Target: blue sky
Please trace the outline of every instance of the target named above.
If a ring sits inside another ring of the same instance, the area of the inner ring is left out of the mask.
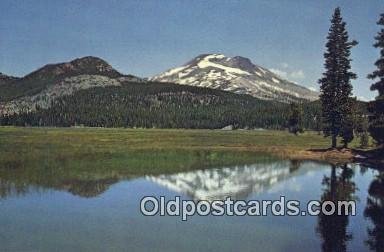
[[[371,82],[365,78],[374,68],[373,64],[378,56],[378,51],[372,47],[378,28],[376,22],[380,13],[384,11],[384,0],[347,0],[343,1],[329,0],[257,0],[247,1],[211,0],[193,1],[183,0],[93,1],[77,1],[1,0],[0,5],[0,72],[13,75],[22,76],[47,63],[61,62],[88,55],[98,56],[106,60],[114,67],[124,73],[147,77],[184,63],[201,53],[222,53],[229,56],[239,55],[250,58],[254,63],[275,70],[285,77],[308,87],[318,88],[317,80],[323,71],[323,59],[324,47],[332,13],[335,7],[340,6],[351,38],[360,42],[352,51],[353,69],[360,78],[353,82],[355,95],[371,100],[376,94],[368,90]]]

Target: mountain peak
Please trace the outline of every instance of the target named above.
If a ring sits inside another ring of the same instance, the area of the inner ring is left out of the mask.
[[[201,54],[196,57],[195,58],[195,59],[200,58],[198,59],[202,59],[208,56],[212,57],[213,58],[223,58],[227,57],[223,54],[219,53],[203,53],[205,54]]]
[[[69,62],[70,63],[75,65],[88,64],[98,64],[103,65],[110,66],[106,61],[98,57],[92,56],[84,56],[86,57],[77,58]]]
[[[48,64],[24,77],[28,79],[31,78],[36,78],[47,79],[59,77],[64,76],[72,76],[80,74],[101,75],[110,77],[114,78],[122,76],[119,72],[112,68],[107,62],[100,58],[92,56],[85,56],[87,57],[78,58],[73,60],[69,62],[53,64]]]
[[[231,57],[228,61],[228,64],[233,67],[235,67],[251,72],[253,72],[256,66],[256,65],[253,64],[250,59],[240,56],[236,56],[232,58]]]
[[[276,100],[285,102],[289,102],[302,99],[309,100],[314,100],[318,98],[318,93],[312,91],[287,80],[283,79],[267,69],[252,63],[250,59],[240,56],[230,57],[217,53],[212,54],[201,54],[180,67],[173,68],[167,71],[153,77],[149,80],[164,82],[173,82],[181,84],[219,89],[240,94],[248,94],[261,99],[270,100]]]
[[[196,64],[201,61],[202,61],[208,57],[210,59],[214,61],[223,58],[225,58],[225,55],[216,53],[203,53],[205,54],[201,54],[195,57],[190,61],[185,64],[186,65]]]

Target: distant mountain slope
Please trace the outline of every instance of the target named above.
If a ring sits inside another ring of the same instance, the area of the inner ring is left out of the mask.
[[[118,86],[123,81],[143,81],[131,75],[124,75],[115,70],[106,62],[100,58],[88,56],[71,61],[66,63],[52,64],[47,65],[29,74],[22,78],[18,78],[3,76],[0,80],[0,95],[0,114],[10,114],[22,112],[34,111],[37,107],[42,108],[48,108],[55,99],[64,95],[68,95],[79,90],[95,87]],[[2,78],[5,81],[1,82]]]
[[[248,94],[261,99],[268,100],[275,100],[283,102],[287,102],[299,100],[307,100],[312,101],[318,99],[318,93],[283,79],[265,68],[255,65],[248,59],[240,56],[232,57],[227,57],[221,54],[202,54],[195,58],[191,61],[180,67],[174,68],[153,77],[149,80],[163,82],[172,82],[182,84],[223,90],[233,92],[239,94]]]
[[[20,78],[17,77],[9,76],[2,73],[0,73],[0,86],[3,85],[4,85],[17,80]]]
[[[54,64],[49,64],[21,78],[19,78],[14,81],[8,82],[0,86],[0,102],[13,100],[16,98],[35,95],[52,85],[56,85],[65,79],[75,76],[82,75],[97,75],[112,78],[124,77],[125,76],[114,69],[105,61],[97,57],[87,56],[88,57],[79,58],[69,62]]]

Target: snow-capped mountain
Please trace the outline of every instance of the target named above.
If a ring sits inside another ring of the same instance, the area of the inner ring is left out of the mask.
[[[276,100],[286,102],[303,99],[312,101],[318,99],[318,93],[289,81],[283,79],[269,70],[254,64],[248,59],[240,56],[232,57],[227,57],[222,54],[202,54],[192,60],[181,67],[177,67],[155,76],[150,79],[151,81],[168,82],[223,90],[241,94],[248,94],[261,99],[270,100]]]

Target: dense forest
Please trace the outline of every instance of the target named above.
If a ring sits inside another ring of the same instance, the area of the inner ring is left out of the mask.
[[[261,100],[248,95],[240,95],[218,90],[166,83],[145,82],[147,83],[124,82],[122,86],[110,87],[98,87],[79,91],[71,95],[64,96],[55,100],[48,109],[36,109],[38,111],[4,116],[0,120],[1,125],[34,126],[61,126],[65,127],[74,126],[109,127],[180,128],[204,128],[213,129],[222,128],[230,125],[234,128],[253,128],[282,129],[286,128],[290,112],[290,104]],[[303,110],[303,128],[318,130],[322,127],[319,121],[320,107],[319,102],[303,102],[301,106]]]

